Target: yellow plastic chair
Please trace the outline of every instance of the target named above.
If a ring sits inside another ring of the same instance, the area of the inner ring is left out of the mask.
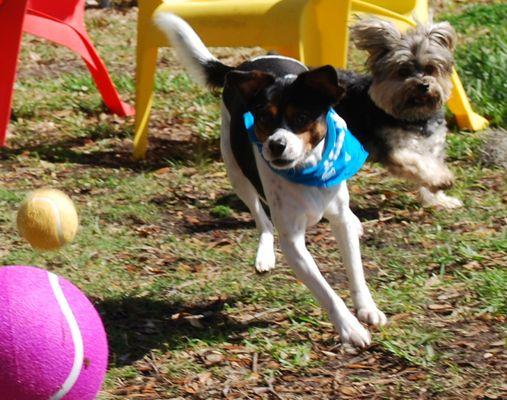
[[[134,158],[143,158],[146,152],[148,141],[148,124],[152,102],[154,78],[158,48],[170,45],[165,37],[154,25],[152,21],[153,15],[158,12],[172,12],[184,18],[196,31],[208,46],[260,46],[296,58],[309,65],[331,64],[340,67],[346,67],[348,39],[348,23],[351,12],[365,12],[391,18],[399,24],[410,26],[414,24],[410,16],[414,11],[417,18],[427,17],[427,0],[369,0],[368,2],[360,0],[166,0],[139,0],[136,87],[136,122],[134,144]],[[449,105],[455,114],[460,127],[470,129],[481,129],[486,121],[472,111],[457,74],[453,74],[455,88]]]

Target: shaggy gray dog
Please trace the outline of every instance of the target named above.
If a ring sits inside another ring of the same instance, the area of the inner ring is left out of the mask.
[[[424,205],[451,208],[463,205],[458,199],[445,195],[443,190],[452,186],[454,178],[444,161],[445,155],[445,140],[447,129],[442,105],[448,100],[452,88],[451,77],[454,60],[455,32],[448,22],[420,25],[401,33],[393,23],[377,19],[361,20],[351,28],[351,37],[357,48],[368,52],[367,66],[371,75],[362,75],[349,71],[338,70],[339,77],[345,84],[347,89],[345,97],[335,108],[346,121],[351,132],[356,135],[369,152],[373,161],[379,162],[395,175],[409,180],[417,185]]]

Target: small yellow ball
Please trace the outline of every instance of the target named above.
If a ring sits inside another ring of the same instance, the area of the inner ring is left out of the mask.
[[[17,226],[21,236],[29,242],[34,249],[41,250],[54,250],[63,246],[73,240],[77,232],[78,226],[78,215],[71,199],[64,193],[58,190],[52,189],[40,189],[29,193],[27,197],[21,205],[17,215]]]

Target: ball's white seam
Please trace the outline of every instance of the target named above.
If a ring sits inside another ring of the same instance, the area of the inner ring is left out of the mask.
[[[82,369],[84,358],[84,346],[82,336],[78,325],[76,319],[68,302],[59,283],[59,278],[54,273],[48,272],[49,281],[54,295],[69,326],[74,347],[74,358],[72,368],[67,378],[57,393],[52,396],[49,400],[60,400],[72,389],[78,379]]]
[[[53,211],[55,218],[58,240],[59,244],[62,246],[65,242],[63,234],[63,230],[59,208],[53,200],[49,198],[36,196],[32,198],[32,201],[40,201],[48,203],[51,207]]]

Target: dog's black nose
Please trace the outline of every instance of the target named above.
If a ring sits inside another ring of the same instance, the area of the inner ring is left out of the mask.
[[[284,151],[286,147],[286,141],[283,139],[278,139],[274,140],[270,140],[268,145],[272,156],[275,157],[280,157]]]
[[[429,83],[423,82],[424,83],[419,83],[418,86],[417,86],[420,92],[424,93],[428,91],[430,87],[430,85]]]

